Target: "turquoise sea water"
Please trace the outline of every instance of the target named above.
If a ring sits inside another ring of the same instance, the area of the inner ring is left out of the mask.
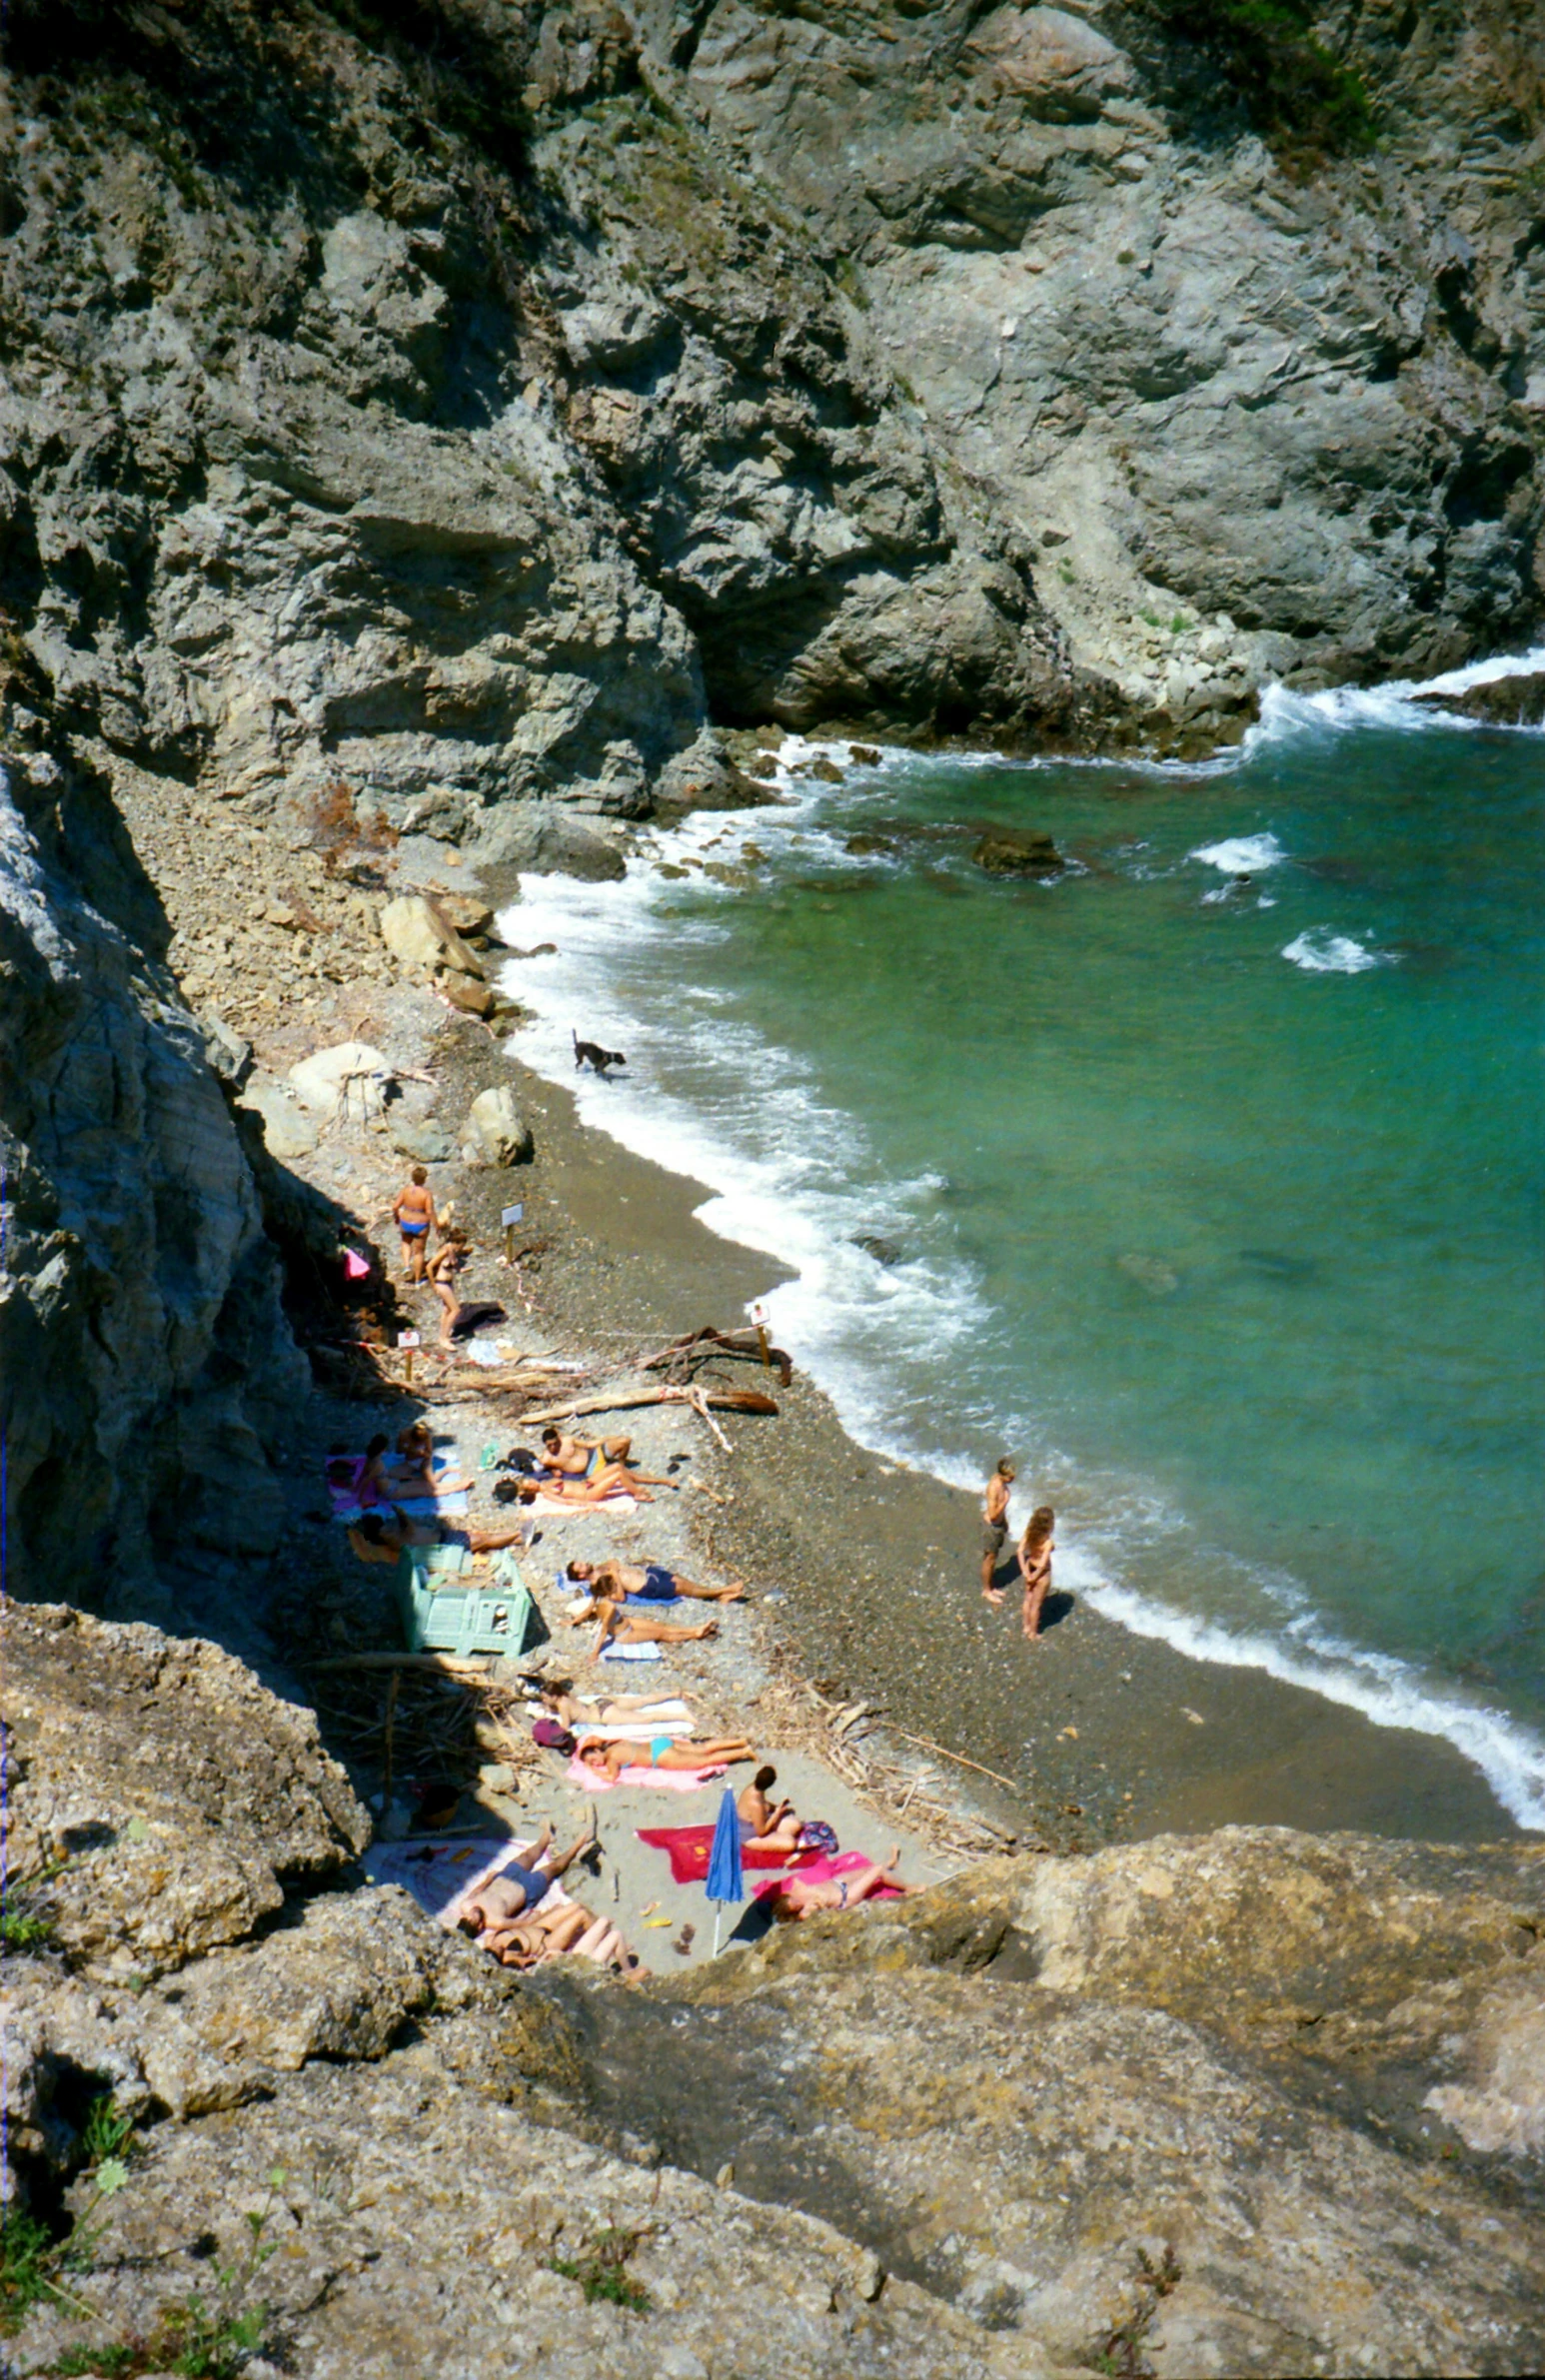
[[[1062,1577],[1127,1624],[1228,1661],[1259,1662],[1390,1721],[1442,1731],[1478,1760],[1515,1815],[1545,1824],[1545,1273],[1541,1261],[1541,919],[1545,909],[1545,735],[1440,725],[1392,695],[1273,701],[1246,753],[1197,769],[888,756],[833,787],[788,774],[790,805],[692,821],[657,852],[680,876],[635,868],[620,887],[529,880],[511,938],[557,940],[561,956],[518,970],[543,1019],[521,1053],[571,1081],[570,1025],[629,1049],[630,1082],[586,1088],[586,1118],[717,1188],[708,1220],[797,1268],[771,1302],[775,1322],[863,1438],[964,1480],[1009,1446],[1030,1500],[1057,1504]],[[1069,864],[1050,883],[989,881],[969,854],[992,824],[1049,832]]]

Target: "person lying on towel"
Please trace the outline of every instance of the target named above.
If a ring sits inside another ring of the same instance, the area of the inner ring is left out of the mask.
[[[569,1581],[587,1588],[594,1600],[619,1600],[626,1596],[652,1601],[669,1602],[679,1596],[690,1599],[728,1602],[747,1599],[744,1582],[738,1581],[722,1588],[694,1582],[656,1563],[639,1565],[622,1562],[614,1558],[599,1565],[583,1560],[572,1560],[566,1568]]]
[[[899,1849],[895,1847],[885,1863],[872,1863],[864,1869],[834,1878],[811,1881],[796,1872],[780,1880],[775,1889],[764,1897],[775,1921],[797,1921],[816,1913],[853,1907],[885,1887],[909,1896],[921,1888],[900,1883],[893,1871],[899,1863]]]
[[[750,1745],[740,1738],[680,1744],[668,1737],[658,1737],[647,1744],[606,1742],[596,1737],[580,1742],[577,1757],[586,1767],[615,1785],[625,1768],[651,1768],[668,1771],[699,1771],[749,1761],[755,1757]]]
[[[594,1620],[600,1623],[597,1635],[589,1650],[589,1658],[598,1659],[608,1644],[669,1644],[710,1639],[719,1634],[719,1622],[711,1620],[692,1626],[670,1624],[638,1611],[631,1611],[615,1601],[585,1597],[569,1610],[569,1625],[584,1626]]]
[[[601,1701],[577,1697],[571,1692],[571,1681],[544,1681],[540,1688],[540,1699],[547,1713],[568,1728],[580,1730],[610,1724],[625,1725],[657,1719],[664,1721],[685,1716],[688,1707],[676,1698],[645,1695],[621,1695]]]
[[[404,1547],[429,1547],[454,1540],[462,1533],[472,1553],[478,1555],[499,1551],[522,1542],[523,1529],[487,1530],[468,1524],[459,1532],[455,1526],[439,1520],[415,1522],[393,1505],[390,1521],[381,1512],[367,1512],[348,1532],[352,1548],[359,1559],[371,1563],[395,1563]]]

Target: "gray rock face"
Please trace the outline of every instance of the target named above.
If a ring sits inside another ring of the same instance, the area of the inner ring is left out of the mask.
[[[1264,672],[1323,678],[1417,672],[1517,637],[1539,613],[1540,449],[1545,392],[1545,275],[1520,263],[1513,172],[1531,170],[1542,140],[1540,51],[1518,12],[1482,0],[1396,24],[1387,12],[1318,11],[1315,32],[1369,95],[1379,147],[1327,155],[1281,115],[1257,138],[1222,49],[1164,27],[1164,12],[1113,0],[1069,10],[949,1],[902,11],[861,0],[828,15],[717,0],[671,89],[834,269],[873,346],[926,412],[926,442],[990,519],[1018,531],[1023,575],[1065,638],[1068,656],[1156,726],[1219,725]],[[1512,110],[1506,135],[1493,131],[1503,90]]]
[[[1537,2371],[1541,2352],[1545,1851],[1523,1843],[1461,1850],[1264,1828],[1147,1842],[1082,1858],[994,1858],[916,1898],[807,1921],[684,1976],[632,1989],[561,1968],[520,1980],[427,1920],[402,1891],[350,1883],[367,1820],[303,1715],[214,1649],[52,1610],[21,1613],[7,1673],[13,1877],[68,1849],[67,1867],[34,1891],[55,1932],[6,1967],[6,2137],[14,2184],[44,2203],[87,2204],[85,2111],[101,2092],[139,2125],[128,2177],[65,2302],[35,2307],[7,2348],[18,2375],[81,2365],[83,2344],[170,2339],[178,2307],[208,2286],[207,2233],[230,2264],[250,2213],[267,2206],[266,2341],[307,2374],[590,2372],[1016,2380],[1139,2363],[1155,2374]],[[637,2294],[629,2305],[587,2299],[582,2274],[608,2248]]]
[[[242,1663],[201,1640],[174,1641],[150,1626],[101,1624],[66,1607],[11,1605],[6,1618],[6,1716],[16,1768],[9,1784],[10,1867],[14,1878],[65,1860],[47,1895],[54,1937],[85,1972],[150,1975],[180,1966],[217,1945],[241,1940],[282,1906],[286,1884],[325,1878],[355,1856],[369,1839],[370,1823],[340,1768],[321,1751],[314,1714],[271,1695]]]
[[[9,1593],[70,1592],[82,1601],[148,1594],[156,1567],[216,1552],[263,1555],[276,1543],[282,1511],[264,1447],[281,1430],[301,1366],[277,1302],[277,1258],[261,1227],[257,1196],[200,1031],[152,954],[165,925],[100,789],[36,752],[0,772],[0,1151],[4,1166],[6,1265],[0,1280],[0,1429],[7,1439]]]

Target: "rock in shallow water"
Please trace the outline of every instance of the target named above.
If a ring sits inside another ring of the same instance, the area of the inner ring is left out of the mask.
[[[1043,877],[1058,874],[1065,864],[1050,835],[1002,828],[990,830],[979,839],[972,852],[973,862],[989,875]]]

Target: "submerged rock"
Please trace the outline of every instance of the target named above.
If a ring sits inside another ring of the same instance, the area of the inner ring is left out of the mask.
[[[1498,678],[1451,693],[1423,692],[1412,698],[1429,707],[1493,724],[1535,727],[1545,725],[1545,671],[1535,671]]]
[[[1065,864],[1050,835],[1003,828],[990,830],[979,839],[972,852],[972,860],[990,875],[1043,877],[1060,873]]]

